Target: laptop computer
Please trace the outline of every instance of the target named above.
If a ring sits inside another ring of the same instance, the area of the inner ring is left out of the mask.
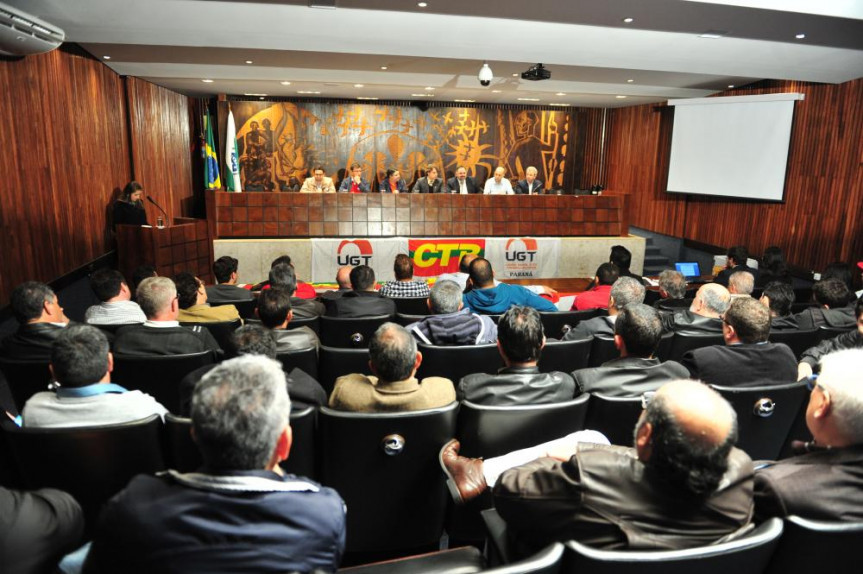
[[[700,267],[698,262],[676,262],[675,267],[678,272],[682,273],[687,280],[699,278],[701,275]]]

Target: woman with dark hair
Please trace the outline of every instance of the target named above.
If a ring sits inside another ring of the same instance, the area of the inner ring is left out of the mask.
[[[791,285],[793,281],[791,276],[781,248],[777,246],[771,246],[766,248],[761,259],[761,264],[755,283],[756,287],[763,287],[772,282],[777,281]]]
[[[382,193],[401,193],[408,192],[404,182],[401,178],[399,170],[392,168],[387,170],[386,175],[379,187],[379,191]]]
[[[143,195],[143,186],[136,181],[130,181],[123,190],[121,196],[113,203],[113,222],[115,226],[119,224],[138,225],[148,225],[147,216],[142,199]]]

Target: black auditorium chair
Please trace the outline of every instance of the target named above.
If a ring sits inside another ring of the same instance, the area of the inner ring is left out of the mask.
[[[44,361],[22,361],[4,357],[0,359],[0,370],[5,376],[13,400],[19,412],[23,409],[25,402],[35,393],[48,390],[48,386],[52,379],[48,363]]]
[[[405,326],[405,327],[413,323],[418,322],[429,316],[428,314],[418,315],[420,314],[407,314],[399,312],[394,317],[393,321],[400,325]]]
[[[541,372],[559,371],[569,373],[575,370],[587,367],[593,341],[591,336],[586,338],[566,341],[547,341],[542,351],[538,365]]]
[[[682,299],[671,299],[666,301],[662,301],[657,304],[657,309],[663,311],[676,312],[685,309],[690,309],[692,302],[692,298],[686,298]]]
[[[541,312],[540,315],[544,330],[544,334],[548,338],[561,339],[568,330],[574,327],[580,322],[598,316],[607,314],[607,311],[602,309],[590,309],[592,310],[575,311]]]
[[[771,331],[769,335],[769,341],[773,343],[784,343],[790,348],[798,359],[804,351],[818,344],[819,340],[819,334],[817,329],[810,330],[795,330]]]
[[[632,446],[633,430],[642,410],[642,402],[641,397],[610,397],[593,392],[589,401],[587,416],[585,422],[586,429],[599,431],[605,435],[612,444],[627,446]]]
[[[319,350],[319,360],[318,381],[324,389],[329,397],[332,393],[336,379],[344,375],[355,373],[367,375],[372,375],[369,363],[369,353],[367,348],[350,349],[322,346]]]
[[[310,348],[296,351],[288,351],[277,354],[276,359],[282,363],[285,372],[289,372],[295,368],[299,368],[305,372],[313,378],[317,380],[318,376],[318,351],[314,348]]]
[[[316,410],[313,406],[300,409],[292,409],[290,417],[293,439],[289,458],[280,465],[286,472],[315,479],[315,442]],[[164,448],[167,465],[180,472],[193,472],[200,468],[203,462],[201,455],[191,436],[191,419],[170,414],[165,417]]]
[[[615,345],[613,336],[601,335],[595,335],[593,339],[589,355],[588,367],[598,367],[608,361],[619,358],[619,352]]]
[[[257,304],[257,299],[251,299],[228,301],[222,301],[215,303],[210,302],[210,305],[214,307],[228,305],[232,305],[236,307],[241,318],[246,319],[256,319],[255,311]]]
[[[19,477],[21,487],[28,490],[51,487],[70,492],[82,506],[90,528],[102,504],[124,487],[133,476],[143,473],[148,474],[166,469],[161,446],[162,419],[157,414],[147,418],[127,423],[92,427],[58,428],[42,429],[3,424],[3,434],[12,458],[12,463]]]
[[[513,540],[510,534],[508,525],[500,516],[496,509],[489,508],[481,512],[481,519],[487,535],[485,548],[488,562],[494,565],[500,565],[486,571],[489,572],[519,574],[523,572],[557,574],[561,572],[563,554],[565,549],[562,543],[556,542],[552,544],[530,557],[516,561],[514,557]]]
[[[446,406],[427,410],[392,413],[357,413],[336,411],[325,407],[320,408],[318,423],[320,451],[320,481],[336,490],[347,503],[347,553],[407,555],[420,551],[437,549],[443,529],[448,497],[444,475],[439,469],[438,454],[443,445],[455,435],[458,402]]]
[[[761,574],[775,551],[783,531],[782,520],[771,517],[748,534],[732,541],[683,550],[648,551],[626,550],[601,550],[573,541],[566,542],[561,572],[565,574],[690,574],[694,572],[701,574]],[[802,572],[802,570],[792,569],[786,572]]]
[[[101,331],[107,335],[109,342],[113,340],[113,337],[119,329],[133,324],[136,325],[141,323],[127,323],[123,324],[92,324],[91,326],[98,328]]]
[[[417,555],[338,569],[338,573],[353,574],[470,574],[487,571],[483,557],[478,548],[471,546],[464,546]]]
[[[384,323],[393,319],[390,315],[375,316],[358,318],[320,317],[320,337],[322,345],[345,348],[368,348],[369,340],[378,327]]]
[[[320,334],[320,324],[319,317],[300,318],[294,317],[289,324],[289,330],[305,326],[310,328],[312,330],[317,334]]]
[[[843,334],[856,328],[856,326],[852,326],[845,328],[838,328],[826,326],[822,326],[817,329],[819,338],[818,339],[819,342],[829,339],[835,338],[837,335]]]
[[[858,545],[863,539],[863,522],[827,522],[811,520],[795,516],[785,518],[784,531],[777,548],[765,574],[778,574],[824,572],[832,573],[849,572],[859,572],[861,563]]]
[[[397,311],[399,313],[414,315],[428,315],[430,312],[428,305],[428,299],[424,297],[402,297],[398,298],[394,297],[390,298],[395,302]]]
[[[682,331],[675,333],[671,343],[668,355],[659,357],[662,361],[669,360],[680,362],[686,352],[692,350],[703,347],[714,345],[720,345],[724,344],[724,339],[722,333],[714,334],[690,334]]]
[[[662,359],[662,357],[666,357],[669,354],[673,340],[674,334],[673,332],[666,332],[661,335],[660,341],[654,354],[655,357]]]
[[[754,460],[775,460],[779,457],[787,437],[808,394],[805,381],[791,383],[752,387],[732,387],[712,385],[732,406],[737,413],[738,429],[737,447],[746,452]]]
[[[180,381],[189,373],[201,367],[214,363],[214,353],[209,351],[181,355],[147,356],[113,354],[114,368],[112,374],[112,381],[131,390],[139,390],[152,396],[172,413],[180,413]]]
[[[221,349],[226,350],[230,348],[230,338],[234,331],[242,325],[242,321],[238,319],[233,321],[205,322],[180,322],[182,326],[194,327],[197,326],[207,329],[216,341]]]
[[[541,550],[535,554],[517,561],[484,570],[483,572],[493,574],[560,574],[562,567],[562,559],[565,549],[562,543],[554,543]]]
[[[456,386],[463,376],[475,373],[483,373],[494,374],[505,365],[496,344],[448,346],[426,345],[418,342],[418,350],[422,353],[423,359],[417,374],[417,378],[421,379],[433,376],[449,378]]]

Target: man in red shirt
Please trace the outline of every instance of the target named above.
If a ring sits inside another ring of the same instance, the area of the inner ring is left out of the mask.
[[[620,277],[620,270],[614,263],[604,263],[597,269],[594,281],[595,287],[577,296],[573,308],[575,310],[604,309],[608,308],[609,297],[612,285]]]

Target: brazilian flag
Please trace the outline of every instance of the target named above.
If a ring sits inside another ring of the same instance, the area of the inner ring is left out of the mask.
[[[222,185],[220,180],[219,167],[209,110],[207,109],[204,121],[206,132],[206,140],[204,158],[205,163],[204,168],[206,189],[221,189]]]

